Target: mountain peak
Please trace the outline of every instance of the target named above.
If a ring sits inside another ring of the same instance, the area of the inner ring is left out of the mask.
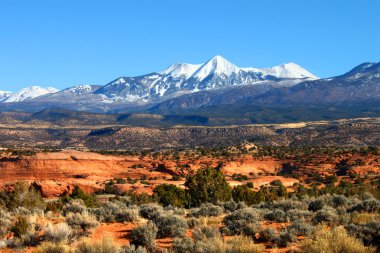
[[[237,73],[241,70],[237,66],[233,64],[221,56],[217,55],[211,59],[204,64],[194,73],[193,77],[197,79],[202,80],[212,74],[223,74],[227,76],[229,76],[233,73]]]
[[[175,63],[171,65],[171,66],[164,70],[160,72],[160,74],[165,75],[169,75],[173,77],[177,77],[184,76],[187,78],[191,76],[201,65],[202,64],[197,64],[179,63]]]
[[[52,87],[45,88],[38,86],[33,86],[25,88],[24,88],[19,91],[15,93],[13,93],[7,98],[2,102],[19,102],[28,99],[36,98],[37,97],[48,94],[58,92],[59,90]]]

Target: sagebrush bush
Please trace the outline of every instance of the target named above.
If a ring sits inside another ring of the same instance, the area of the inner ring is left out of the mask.
[[[186,230],[188,227],[186,219],[180,216],[176,215],[166,214],[162,214],[155,219],[155,223],[158,229],[158,233],[157,235],[159,238],[183,236],[185,234]]]
[[[347,207],[349,202],[348,198],[342,195],[333,195],[331,202],[331,205],[335,208],[345,208]]]
[[[123,247],[120,252],[121,253],[147,253],[147,250],[143,247],[139,246],[137,247],[134,245],[128,245],[124,247]]]
[[[264,218],[271,221],[280,222],[285,222],[287,221],[287,217],[285,212],[283,210],[279,209],[276,209],[269,213],[264,215]]]
[[[139,207],[139,212],[141,216],[142,217],[150,220],[154,220],[162,213],[163,209],[163,207],[155,203],[151,203],[147,204],[144,204]]]
[[[223,203],[223,208],[228,212],[232,212],[238,209],[238,203],[234,202],[236,201],[231,200]]]
[[[54,242],[55,243],[68,242],[68,241],[73,233],[72,229],[71,229],[67,223],[62,223],[54,224],[49,223],[44,229],[44,236],[46,241]]]
[[[245,225],[242,230],[242,234],[248,236],[255,237],[255,235],[261,231],[262,227],[261,223],[257,222],[259,223],[250,223]]]
[[[276,236],[276,230],[272,228],[266,227],[268,228],[262,229],[259,233],[259,241],[264,242],[271,242],[275,240]]]
[[[244,227],[248,224],[250,224],[255,223],[260,220],[260,215],[257,211],[257,210],[250,208],[243,208],[245,209],[241,209],[237,210],[230,214],[224,217],[223,222],[224,225],[234,234],[241,234]]]
[[[202,224],[200,220],[197,218],[191,217],[193,218],[188,219],[187,222],[189,228],[193,228],[197,226],[200,226]]]
[[[189,215],[189,216],[198,217],[204,216],[205,217],[212,217],[219,216],[223,214],[224,210],[223,208],[210,203],[205,203],[207,204],[202,204],[199,208],[193,209],[191,211]]]
[[[99,224],[95,216],[91,215],[86,212],[84,213],[68,213],[66,217],[66,220],[67,224],[76,229],[81,229],[85,234],[89,232],[92,229],[98,226]]]
[[[370,245],[377,246],[379,250],[380,248],[380,223],[378,222],[372,222],[368,223],[356,225],[352,224],[346,226],[346,228],[349,234],[357,238],[361,239],[366,246],[372,246]]]
[[[288,231],[298,236],[307,236],[307,237],[311,236],[314,232],[315,231],[315,227],[307,223],[306,223],[302,220],[297,220],[293,222],[293,224],[287,227]]]
[[[377,251],[373,248],[365,247],[361,241],[353,237],[348,235],[346,231],[343,227],[337,227],[329,231],[324,229],[320,229],[314,239],[305,239],[301,246],[302,252],[309,253],[321,253],[319,252],[330,253],[342,252],[347,253],[374,253]]]
[[[380,212],[380,201],[376,199],[370,198],[372,199],[367,199],[353,206],[346,211],[350,212],[361,212],[376,213]]]
[[[77,253],[120,253],[121,249],[118,245],[117,243],[116,243],[110,238],[105,237],[100,240],[94,240],[86,239],[80,242],[77,247],[75,251]]]
[[[293,221],[302,219],[307,220],[312,216],[312,212],[311,212],[307,210],[301,210],[293,209],[286,212],[286,215],[289,220],[289,221]]]
[[[284,230],[286,231],[282,231],[274,240],[274,242],[278,247],[283,248],[288,246],[290,244],[288,243],[294,242],[297,240],[296,236],[292,231]]]
[[[320,224],[321,223],[325,223],[329,225],[333,225],[337,223],[339,217],[337,215],[333,210],[327,209],[323,209],[318,211],[314,214],[314,215],[311,220],[314,225]]]
[[[308,206],[308,210],[315,212],[322,209],[325,205],[326,205],[325,200],[320,199],[316,199],[316,200],[310,202]]]
[[[13,219],[14,219],[13,217],[7,210],[0,208],[0,239],[4,238],[9,232],[11,227],[12,227]]]
[[[183,237],[178,237],[174,238],[173,243],[173,249],[175,253],[192,253],[194,252],[195,244],[192,238],[187,236]]]
[[[209,226],[201,226],[194,228],[192,232],[193,238],[197,241],[206,241],[211,239],[212,238],[221,238],[221,235],[218,228]]]
[[[263,203],[258,206],[261,208],[266,208],[272,210],[276,209],[280,209],[286,212],[290,210],[307,210],[308,206],[305,202],[299,201],[298,200],[286,199],[287,200],[282,200],[271,202]]]
[[[64,215],[65,215],[69,213],[83,213],[88,210],[83,200],[81,199],[73,199],[68,203],[63,206],[62,211]]]
[[[141,246],[145,247],[149,250],[151,250],[155,248],[156,247],[155,240],[157,236],[158,230],[157,226],[154,223],[150,222],[146,223],[148,224],[142,225],[141,225],[137,227],[131,231],[130,236],[131,244],[133,244],[137,246]]]
[[[70,247],[62,243],[60,244],[58,244],[50,242],[45,242],[43,243],[37,247],[36,248],[33,252],[34,253],[69,253],[71,252]]]

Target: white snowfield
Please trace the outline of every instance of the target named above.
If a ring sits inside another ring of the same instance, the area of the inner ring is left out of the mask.
[[[11,93],[6,99],[2,101],[3,103],[18,102],[38,97],[44,95],[54,93],[59,91],[59,90],[52,87],[45,88],[38,86],[32,86],[30,87],[24,88],[19,91],[15,93]]]

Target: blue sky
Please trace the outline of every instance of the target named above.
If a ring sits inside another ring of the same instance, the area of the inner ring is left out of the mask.
[[[360,63],[370,61],[380,61],[380,34],[379,23],[380,0],[360,0],[327,0],[272,0],[196,1],[101,0],[1,0],[0,5],[0,90],[16,90],[30,85],[53,86],[60,89],[79,84],[104,84],[120,76],[133,76],[161,70],[175,62],[201,63],[219,54],[241,67],[267,67],[287,62],[296,62],[321,78],[342,74]]]

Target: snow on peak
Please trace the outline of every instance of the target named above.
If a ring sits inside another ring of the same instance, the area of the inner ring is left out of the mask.
[[[36,98],[37,97],[48,94],[58,92],[59,90],[52,87],[45,88],[38,86],[33,86],[25,88],[24,88],[19,91],[15,93],[13,93],[7,98],[2,102],[4,102],[8,103],[9,102],[19,102],[28,99]]]
[[[241,70],[239,68],[221,56],[218,55],[208,61],[204,64],[194,73],[192,77],[201,80],[212,74],[224,74],[228,76],[229,76],[233,73],[237,73]]]
[[[269,75],[272,76],[279,78],[294,78],[301,79],[305,78],[312,79],[319,79],[318,77],[308,71],[297,64],[293,63],[287,63],[269,68],[244,68],[243,70],[247,71],[260,72],[267,76]]]
[[[0,102],[8,98],[12,93],[13,92],[7,91],[1,91],[0,89]]]
[[[89,85],[77,85],[72,87],[71,87],[64,90],[61,92],[65,93],[77,95],[82,95],[90,93],[94,91],[99,86]]]
[[[175,63],[168,68],[159,73],[162,75],[169,75],[173,77],[179,77],[184,76],[187,78],[194,74],[194,72],[202,65],[200,64],[195,64],[179,63]]]

